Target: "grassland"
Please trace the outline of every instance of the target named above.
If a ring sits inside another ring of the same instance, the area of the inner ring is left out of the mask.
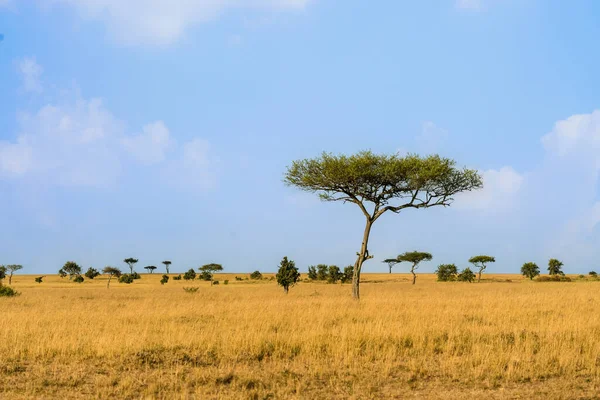
[[[161,274],[147,275],[130,286],[113,282],[108,290],[104,276],[78,285],[57,277],[47,277],[43,284],[34,283],[34,276],[15,276],[13,284],[23,295],[13,298],[0,298],[0,399],[51,398],[203,398],[265,399],[270,398],[327,399],[357,398],[548,398],[596,398],[600,393],[600,282],[540,283],[525,281],[517,276],[487,276],[488,280],[479,284],[435,282],[433,275],[420,275],[414,287],[406,274],[365,274],[360,303],[351,299],[349,285],[312,283],[299,283],[286,297],[273,281],[234,281],[233,276],[219,275],[217,279],[230,279],[230,284],[211,287],[205,282],[170,281],[165,287],[159,284]],[[185,293],[182,286],[201,286],[196,294]]]

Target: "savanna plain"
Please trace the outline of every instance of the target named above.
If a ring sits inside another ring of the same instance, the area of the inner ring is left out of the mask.
[[[217,274],[222,283],[211,287],[209,282],[170,281],[165,285],[160,285],[161,274],[150,274],[128,285],[113,281],[107,290],[105,275],[78,285],[65,278],[47,276],[40,285],[29,275],[14,276],[13,285],[22,295],[10,298],[0,298],[0,399],[58,398],[173,399],[218,398],[251,399],[490,398],[565,398],[600,398],[600,281],[573,278],[573,282],[532,282],[516,275],[485,275],[481,283],[436,282],[434,274],[421,274],[414,287],[408,274],[363,274],[360,302],[352,299],[350,285],[302,282],[290,289],[288,296],[272,279],[235,281],[236,274]],[[195,293],[184,292],[183,287],[200,287]]]

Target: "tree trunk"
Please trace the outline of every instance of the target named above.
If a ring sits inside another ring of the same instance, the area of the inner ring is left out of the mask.
[[[389,268],[389,272],[391,275],[392,271],[392,266],[390,263]]]
[[[480,282],[481,278],[482,271],[480,268],[478,275],[478,283]]]
[[[287,295],[289,291],[289,287],[287,286],[282,287],[284,288],[284,293]]]
[[[415,285],[416,283],[416,275],[414,271],[414,267],[415,269],[414,264],[412,268],[411,267],[411,272],[413,276],[413,279],[412,284]]]
[[[12,270],[9,276],[9,285],[12,285],[12,279],[13,273]]]
[[[109,289],[110,282],[112,278],[112,275],[109,275],[109,279],[107,283],[107,289]]]
[[[361,249],[354,267],[353,276],[353,280],[352,284],[353,288],[353,298],[357,300],[360,298],[360,274],[363,262],[368,259],[373,258],[368,255],[368,242],[371,228],[373,223],[371,219],[367,219],[366,225],[364,231],[362,244]]]

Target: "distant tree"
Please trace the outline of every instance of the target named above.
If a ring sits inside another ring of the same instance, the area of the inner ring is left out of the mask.
[[[398,258],[388,258],[390,259],[385,259],[383,262],[387,264],[389,269],[389,272],[391,275],[392,271],[392,267],[399,263],[400,262],[396,259]]]
[[[452,264],[443,264],[439,265],[436,271],[437,276],[437,280],[443,282],[452,281],[456,280],[456,278],[458,271],[456,265]]]
[[[598,274],[594,271],[590,271],[589,274],[591,277],[596,278]]]
[[[556,259],[550,259],[548,263],[548,267],[549,275],[564,275],[564,274],[561,268],[564,264],[560,261]]]
[[[70,280],[74,278],[73,277],[81,275],[82,270],[80,266],[76,263],[72,261],[67,261],[59,273],[62,277],[61,271],[65,272],[65,276],[69,274]]]
[[[13,273],[17,271],[22,269],[24,267],[21,265],[7,265],[6,268],[9,273],[9,285],[12,285],[12,281]]]
[[[84,281],[84,279],[82,275],[77,275],[73,278],[73,282],[78,283],[83,283]]]
[[[61,268],[58,273],[61,278],[63,278],[67,276],[68,274],[63,270],[65,269]]]
[[[86,271],[85,276],[89,279],[93,279],[101,274],[101,273],[94,268],[91,267]]]
[[[328,266],[324,264],[320,264],[318,265],[317,266],[317,280],[327,280],[328,276]]]
[[[180,274],[178,275],[173,277],[173,280],[182,280],[182,275]]]
[[[108,289],[112,278],[114,277],[119,278],[122,274],[122,272],[118,269],[110,266],[106,266],[103,270],[103,273],[109,275],[109,278],[107,283],[107,287]]]
[[[284,180],[286,184],[308,192],[317,193],[323,201],[337,201],[354,203],[359,207],[366,219],[361,247],[355,263],[352,289],[354,298],[359,299],[360,274],[363,263],[372,258],[368,250],[368,245],[371,229],[376,220],[387,212],[399,213],[407,208],[422,209],[437,206],[450,206],[455,194],[481,188],[483,184],[480,174],[474,170],[455,168],[455,161],[435,155],[426,157],[410,154],[406,156],[375,154],[370,151],[363,151],[349,156],[323,153],[320,157],[295,161],[287,169]]]
[[[257,270],[257,271],[252,272],[250,275],[250,279],[255,280],[261,280],[263,277],[261,272]]]
[[[354,267],[352,265],[348,265],[350,266],[345,267],[343,273],[342,272],[341,282],[343,283],[347,283],[352,282],[353,276],[353,271]]]
[[[0,287],[2,284],[2,280],[5,279],[6,275],[6,270],[7,270],[5,266],[4,265],[0,265]]]
[[[124,260],[124,261],[128,266],[130,269],[130,274],[133,274],[135,265],[138,261],[138,259],[132,258],[131,257]]]
[[[36,277],[35,280],[36,283],[42,283],[44,276],[40,276],[42,277]]]
[[[540,273],[539,267],[535,263],[531,262],[526,262],[521,268],[521,274],[531,280],[535,277],[539,275]]]
[[[184,274],[183,279],[186,280],[194,280],[196,277],[196,272],[193,270],[195,269],[190,269]]]
[[[285,256],[281,261],[279,269],[276,275],[276,279],[278,284],[284,288],[284,292],[288,295],[289,288],[297,283],[300,278],[300,274],[295,266],[294,261],[290,260]]]
[[[160,282],[162,285],[166,284],[169,280],[169,276],[165,274],[164,275],[163,274]]]
[[[412,284],[414,285],[416,282],[416,275],[415,271],[420,263],[424,261],[430,261],[432,258],[432,254],[425,252],[413,251],[411,252],[406,252],[398,256],[397,259],[398,262],[406,262],[411,263],[411,274],[413,275],[413,279]]]
[[[458,281],[465,282],[473,282],[476,276],[475,275],[471,270],[471,269],[467,267],[462,271],[458,274],[457,279]]]
[[[471,263],[477,268],[479,268],[478,275],[478,282],[480,282],[482,273],[486,268],[488,263],[493,263],[495,262],[495,258],[491,256],[483,255],[480,255],[469,258],[469,262]]]
[[[210,264],[203,265],[203,266],[198,269],[202,272],[207,272],[211,274],[211,278],[210,283],[211,281],[211,286],[213,285],[213,281],[212,276],[215,272],[222,271],[223,269],[222,264],[210,263]]]
[[[172,262],[168,260],[164,260],[166,261],[161,262],[165,265],[166,273],[169,274],[170,264],[171,266]]]
[[[328,280],[327,278],[328,283],[335,283],[342,278],[342,274],[340,270],[339,267],[335,266],[336,265],[332,265],[328,267]]]
[[[213,275],[211,272],[207,271],[201,271],[200,273],[199,271],[198,279],[201,280],[205,281],[209,281],[209,282],[213,280]]]
[[[309,266],[308,269],[308,273],[307,275],[309,280],[317,280],[318,276],[317,275],[317,271],[315,266]]]
[[[151,266],[147,266],[143,268],[147,270],[150,272],[151,275],[156,268],[157,270],[157,267],[152,265]]]

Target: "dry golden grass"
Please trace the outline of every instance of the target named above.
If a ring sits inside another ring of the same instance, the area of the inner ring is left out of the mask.
[[[105,276],[79,285],[53,276],[38,285],[31,276],[16,276],[12,285],[23,294],[15,298],[0,298],[0,398],[238,398],[242,399],[287,398],[317,399],[368,398],[596,398],[600,392],[600,282],[542,283],[524,281],[518,276],[487,276],[488,280],[479,284],[435,282],[433,275],[420,275],[415,286],[410,285],[408,275],[365,274],[359,303],[350,299],[351,286],[304,282],[291,289],[288,296],[272,281],[234,281],[234,275],[229,275],[230,284],[211,287],[205,282],[170,281],[165,287],[159,284],[161,274],[147,275],[130,286],[113,282],[107,291]],[[201,286],[196,294],[185,293],[183,286]]]

